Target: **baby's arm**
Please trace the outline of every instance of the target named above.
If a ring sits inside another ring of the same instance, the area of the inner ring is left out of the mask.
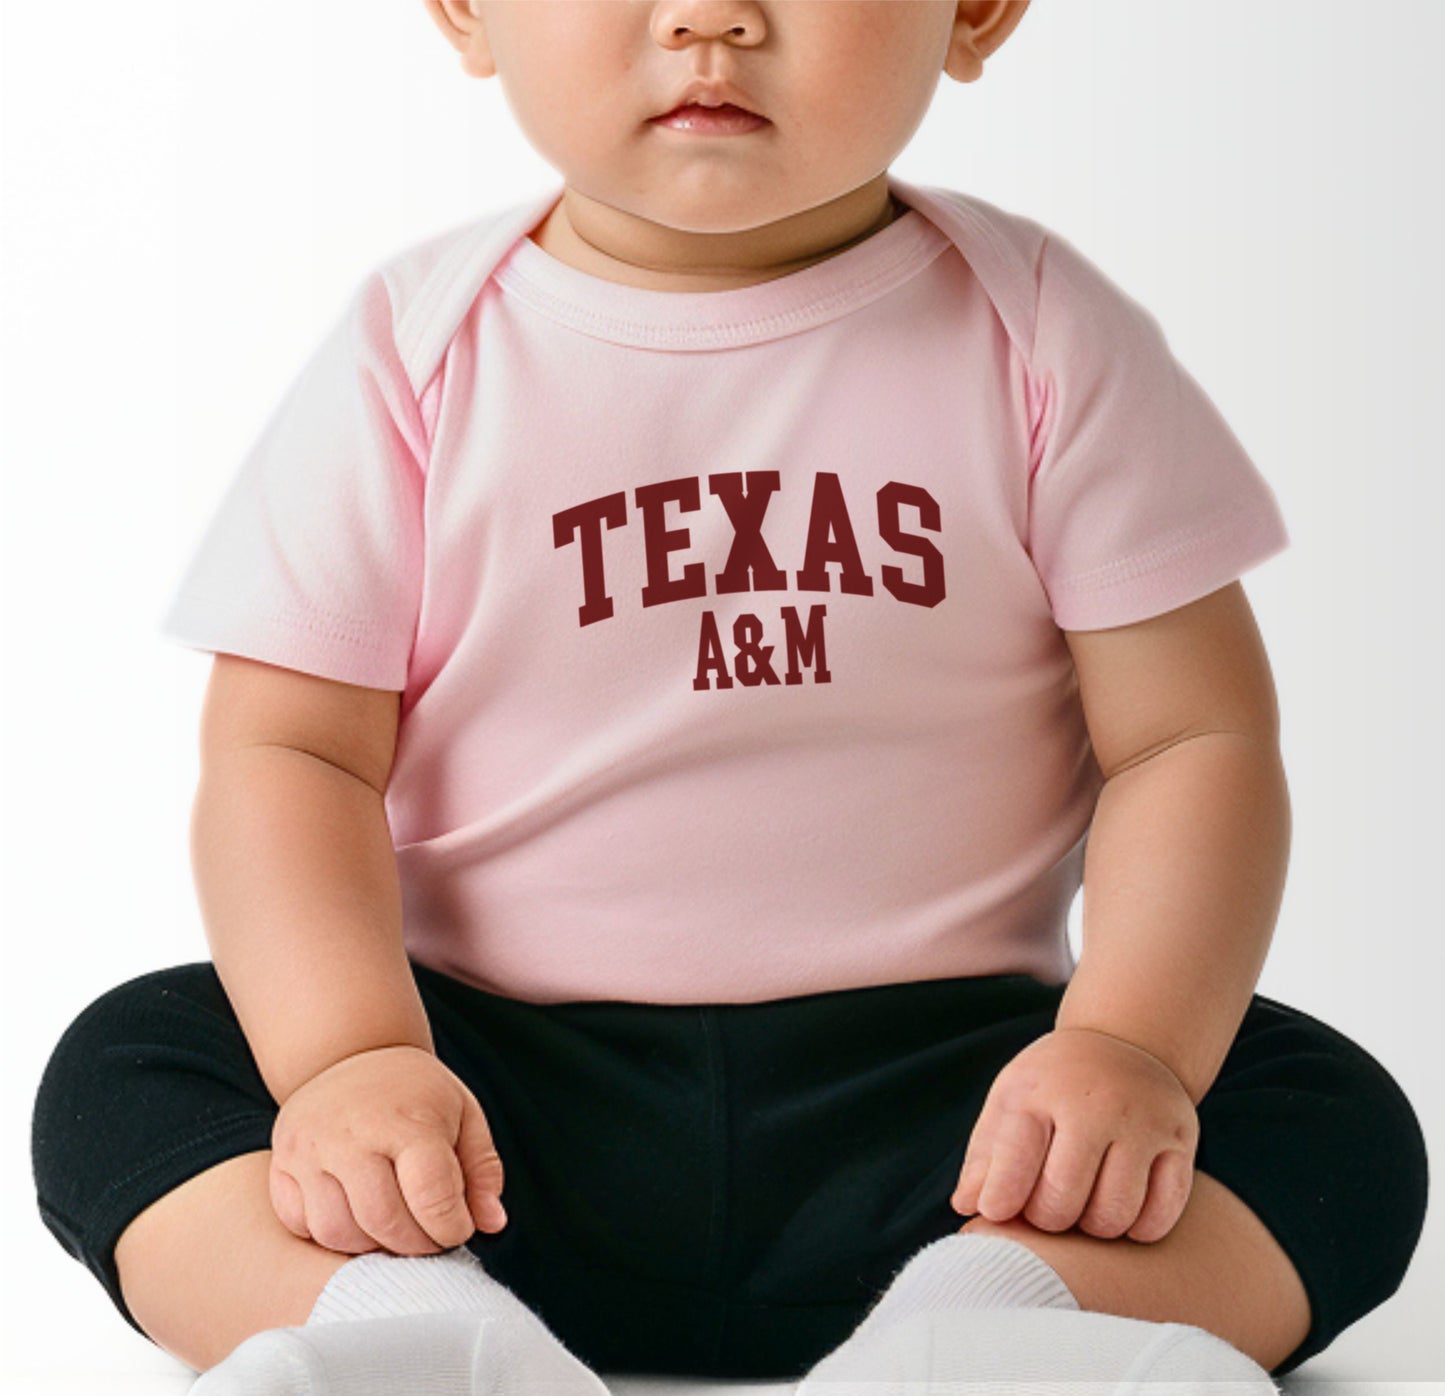
[[[267,1088],[279,1104],[272,1139],[269,1185],[273,1210],[290,1231],[333,1250],[357,1254],[380,1246],[399,1254],[428,1254],[465,1243],[478,1225],[501,1229],[503,1169],[483,1111],[470,1089],[436,1057],[428,1020],[403,945],[400,887],[384,802],[397,739],[400,696],[218,652],[202,718],[202,770],[192,818],[192,851],[197,891],[213,960]]]
[[[1085,861],[1083,946],[1050,1032],[1032,1042],[997,1075],[973,1129],[953,1199],[955,1210],[1001,1223],[1022,1210],[1028,1223],[1052,1231],[1078,1226],[1091,1235],[1157,1241],[1179,1221],[1191,1193],[1199,1128],[1197,1110],[1235,1039],[1266,957],[1284,885],[1289,839],[1288,792],[1278,746],[1278,714],[1269,662],[1241,585],[1236,581],[1196,601],[1134,625],[1067,633],[1095,755],[1106,780],[1091,824]]]
[[[1242,586],[1237,580],[1203,598],[1133,626],[1067,634],[1091,738],[1105,781],[1090,829],[1084,867],[1084,927],[1079,962],[1060,1003],[1054,1026],[1103,1030],[1152,1053],[1173,1070],[1196,1106],[1211,1087],[1245,1015],[1268,952],[1284,890],[1290,837],[1289,796],[1279,745],[1279,715],[1268,657]]]
[[[191,853],[198,900],[213,961],[268,1089],[279,1103],[326,1068],[356,1053],[397,1043],[434,1051],[429,1026],[403,947],[399,881],[383,798],[395,750],[400,694],[338,682],[228,654],[216,654],[201,721],[201,773],[191,819]]]

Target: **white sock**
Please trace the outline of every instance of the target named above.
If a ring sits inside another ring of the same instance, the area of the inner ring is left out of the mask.
[[[535,1311],[489,1274],[465,1247],[432,1256],[402,1256],[372,1251],[349,1259],[329,1278],[304,1326],[270,1329],[253,1335],[192,1385],[191,1396],[489,1396],[493,1391],[546,1392],[550,1396],[607,1396],[603,1381],[566,1348]]]
[[[487,1317],[515,1315],[519,1310],[535,1318],[534,1312],[484,1269],[475,1256],[463,1246],[434,1255],[402,1256],[381,1250],[354,1256],[337,1269],[317,1298],[306,1325],[339,1321],[464,1309]]]
[[[864,1351],[886,1330],[913,1317],[934,1312],[1012,1307],[1048,1307],[1078,1310],[1079,1305],[1056,1271],[1026,1246],[1004,1237],[954,1232],[923,1247],[909,1258],[877,1301],[845,1341],[819,1361],[806,1375],[821,1380],[847,1379],[865,1363]]]
[[[1057,1272],[1032,1250],[1016,1241],[1000,1236],[954,1233],[928,1244],[911,1256],[851,1336],[870,1338],[887,1326],[919,1313],[973,1308],[1036,1307],[1079,1309],[1078,1303]]]
[[[1004,1237],[954,1233],[915,1252],[853,1334],[806,1373],[794,1396],[900,1396],[925,1389],[931,1396],[1105,1396],[1136,1380],[1167,1381],[1174,1396],[1267,1396],[1278,1391],[1263,1368],[1226,1341],[1200,1328],[1083,1311],[1056,1271],[1028,1247]]]
[[[849,1340],[803,1378],[794,1396],[977,1396],[1135,1396],[1157,1390],[1173,1396],[1278,1396],[1279,1391],[1265,1370],[1233,1345],[1201,1328],[1178,1323],[1160,1323],[1096,1312],[1046,1308],[1004,1307],[918,1313],[886,1328],[868,1343]]]

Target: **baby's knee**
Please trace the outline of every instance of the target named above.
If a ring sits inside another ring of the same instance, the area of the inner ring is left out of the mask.
[[[79,1010],[64,1029],[52,1049],[43,1070],[37,1094],[37,1101],[62,1088],[75,1073],[94,1069],[100,1054],[126,1043],[157,1036],[166,1025],[167,1016],[177,1012],[214,1010],[219,983],[213,965],[206,961],[152,970],[109,988]]]
[[[235,1074],[244,1072],[244,1036],[209,960],[153,970],[111,987],[84,1006],[65,1027],[44,1064],[33,1102],[31,1124],[32,1167],[39,1196],[58,1206],[75,1184],[77,1150],[92,1154],[106,1148],[106,1143],[142,1129],[148,1105],[166,1114],[203,1089],[201,1079],[222,1069]]]

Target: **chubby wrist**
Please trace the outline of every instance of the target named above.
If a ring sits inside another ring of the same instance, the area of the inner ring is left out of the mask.
[[[1166,1070],[1174,1078],[1193,1104],[1197,1105],[1205,1092],[1196,1092],[1185,1079],[1180,1068],[1158,1051],[1117,1033],[1105,1029],[1079,1024],[1057,1024],[1053,1030],[1056,1034],[1073,1033],[1090,1033],[1107,1038],[1147,1055]]]

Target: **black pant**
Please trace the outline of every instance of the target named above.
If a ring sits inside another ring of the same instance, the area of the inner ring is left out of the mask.
[[[412,962],[439,1056],[478,1096],[504,1165],[507,1227],[467,1243],[486,1269],[535,1310],[594,1371],[794,1379],[847,1337],[910,1254],[963,1224],[949,1206],[970,1131],[996,1073],[1028,1043],[1051,1029],[1062,990],[1022,974],[920,981],[743,1004],[663,1005],[608,1001],[534,1005],[485,992]],[[1310,1334],[1273,1374],[1289,1372],[1398,1289],[1422,1230],[1428,1186],[1426,1147],[1416,1115],[1394,1078],[1357,1043],[1304,1013],[1256,994],[1219,1076],[1197,1109],[1202,1128],[1195,1165],[1237,1193],[1261,1218],[1300,1271],[1313,1311]],[[64,1248],[92,1270],[129,1323],[112,1252],[119,1234],[142,1209],[197,1173],[235,1155],[268,1148],[276,1110],[212,964],[204,961],[146,973],[100,995],[67,1027],[44,1069],[33,1113],[33,1165],[41,1217]]]

